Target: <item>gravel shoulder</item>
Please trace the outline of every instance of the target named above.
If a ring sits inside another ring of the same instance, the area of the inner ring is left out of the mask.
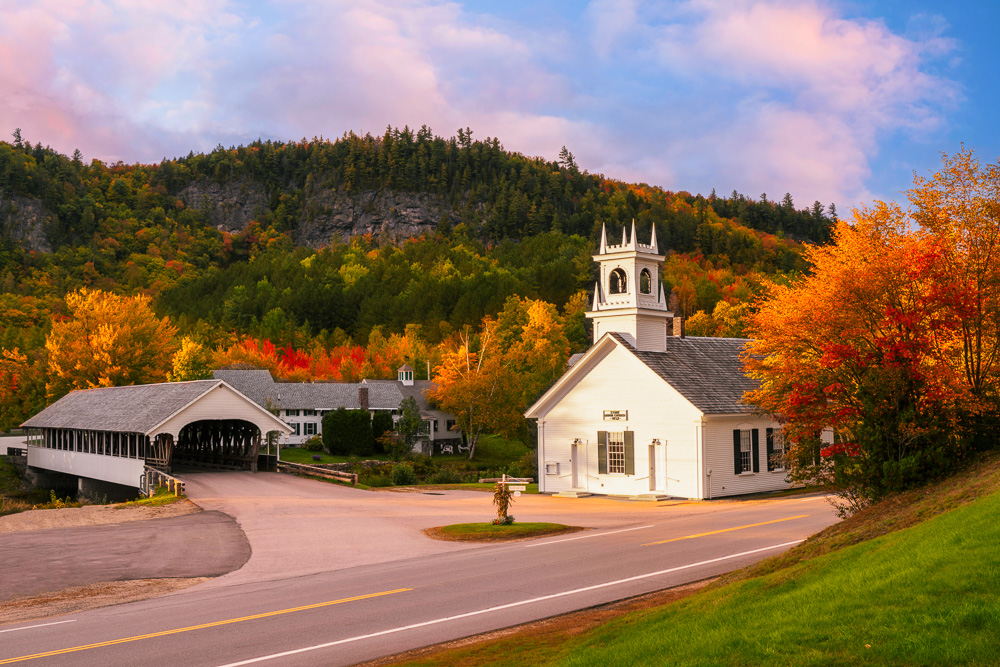
[[[74,508],[31,510],[0,517],[0,533],[9,533],[60,528],[80,527],[112,524],[178,516],[199,512],[201,508],[188,500],[183,500],[170,504],[156,507],[120,505],[90,505]]]
[[[32,510],[0,517],[0,553],[6,553],[0,560],[9,562],[28,558],[31,563],[7,571],[21,573],[23,581],[6,579],[0,585],[0,618],[0,625],[21,623],[162,596],[202,583],[246,562],[251,550],[236,522],[218,512],[205,512],[187,499],[174,503],[157,507],[137,506],[94,505],[75,508]],[[61,554],[68,543],[105,568],[86,567],[66,569]],[[137,567],[135,563],[149,560],[150,552],[175,552],[174,545],[180,548],[161,566]],[[95,581],[77,581],[75,575],[81,572],[94,572]],[[199,554],[198,545],[209,544],[211,553]],[[140,539],[134,537],[147,526],[149,535]],[[147,577],[161,568],[165,576],[157,578]],[[121,563],[120,572],[105,565],[116,562]],[[29,594],[18,594],[27,585]],[[181,518],[188,514],[194,522]],[[93,533],[82,529],[95,528]]]

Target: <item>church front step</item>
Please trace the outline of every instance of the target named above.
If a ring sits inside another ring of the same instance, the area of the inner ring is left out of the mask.
[[[660,502],[670,500],[676,500],[676,498],[664,494],[656,493],[647,493],[628,496],[629,500],[638,501]]]
[[[591,496],[593,494],[583,491],[579,491],[572,490],[568,491],[564,491],[553,494],[553,497],[570,498],[583,498]]]

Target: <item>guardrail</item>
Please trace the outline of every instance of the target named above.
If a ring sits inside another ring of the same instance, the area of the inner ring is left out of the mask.
[[[519,478],[506,476],[503,478],[480,478],[478,483],[494,483],[503,481],[518,484],[534,483],[534,478]]]
[[[140,493],[147,497],[152,497],[155,493],[157,487],[165,486],[176,495],[184,495],[184,482],[160,470],[148,466],[144,466],[143,473],[140,478]]]
[[[27,457],[27,447],[12,447],[8,446],[6,449],[6,455],[13,457]]]
[[[340,481],[350,482],[353,487],[357,485],[358,474],[352,473],[347,473],[314,466],[279,461],[277,465],[278,471],[304,475],[317,476]]]

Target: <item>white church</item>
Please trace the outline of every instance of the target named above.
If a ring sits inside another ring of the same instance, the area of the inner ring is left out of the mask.
[[[593,319],[594,343],[545,394],[527,410],[526,417],[538,419],[539,492],[571,496],[598,494],[656,498],[668,497],[706,499],[789,488],[784,467],[784,447],[779,423],[769,417],[757,415],[740,399],[755,383],[743,374],[740,356],[747,340],[685,336],[682,319],[670,313],[660,278],[664,256],[659,254],[654,227],[649,245],[637,243],[634,221],[630,239],[623,233],[621,245],[609,245],[603,228],[599,253],[593,256],[601,267],[589,317]]]

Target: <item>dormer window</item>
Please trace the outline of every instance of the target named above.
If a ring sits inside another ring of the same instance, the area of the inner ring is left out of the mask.
[[[652,281],[649,269],[643,269],[640,274],[639,281],[639,291],[643,294],[651,294]]]
[[[622,269],[618,268],[611,272],[609,280],[609,294],[624,294],[628,292],[627,285],[627,278],[626,274]]]

